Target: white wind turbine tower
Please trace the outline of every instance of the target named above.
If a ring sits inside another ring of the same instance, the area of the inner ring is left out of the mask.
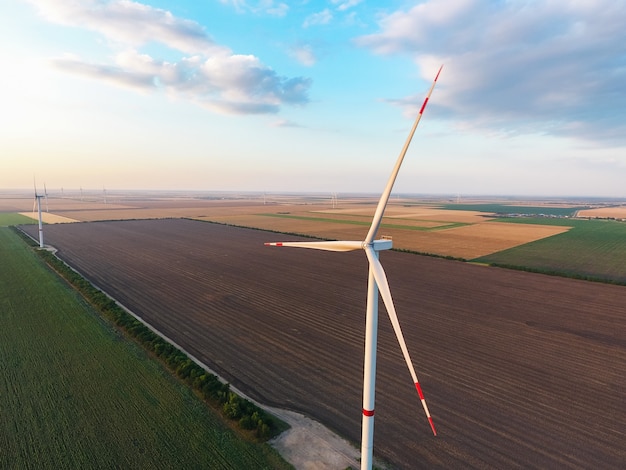
[[[379,251],[392,249],[392,241],[387,239],[374,240],[378,230],[396,178],[408,148],[443,66],[441,66],[429,90],[379,201],[369,230],[364,241],[330,241],[308,242],[274,242],[265,244],[272,246],[289,246],[331,251],[350,251],[360,249],[365,251],[369,264],[366,322],[362,422],[361,469],[368,470],[372,468],[373,460],[373,439],[377,337],[378,315],[378,297],[380,292],[406,363],[408,367],[424,410],[434,435],[436,431],[426,403],[405,342],[395,309],[385,272],[379,260]]]
[[[44,195],[38,195],[36,187],[36,183],[34,183],[34,197],[35,199],[33,203],[37,205],[38,213],[38,224],[39,244],[40,248],[44,248],[43,233],[42,219],[41,198],[47,197]],[[33,207],[34,212],[34,206]]]

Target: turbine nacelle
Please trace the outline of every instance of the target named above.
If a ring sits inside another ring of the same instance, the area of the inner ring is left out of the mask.
[[[375,240],[372,242],[372,246],[375,251],[382,251],[392,249],[393,245],[392,241],[393,240],[384,238],[382,239]]]

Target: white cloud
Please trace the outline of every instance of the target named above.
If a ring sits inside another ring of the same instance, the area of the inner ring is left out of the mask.
[[[412,55],[425,80],[431,80],[439,64],[445,63],[434,106],[437,112],[455,116],[461,126],[494,130],[509,133],[539,133],[577,137],[626,145],[626,96],[623,85],[626,81],[626,3],[607,0],[598,0],[593,2],[537,0],[533,1],[484,2],[476,0],[431,0],[417,5],[407,11],[398,11],[381,18],[379,33],[357,38],[356,43],[380,54],[402,53]]]
[[[276,121],[272,123],[272,127],[287,128],[298,128],[302,127],[302,126],[293,121],[281,119]]]
[[[128,0],[117,0],[106,2],[91,0],[78,1],[74,0],[28,0],[37,7],[42,15],[50,21],[64,25],[85,28],[99,33],[110,40],[137,47],[152,42],[158,42],[185,53],[212,53],[225,49],[215,44],[202,26],[196,22],[175,17],[168,11]]]
[[[303,65],[308,66],[313,66],[317,62],[317,58],[313,49],[310,45],[306,44],[293,47],[290,51],[290,55],[294,57],[297,61]]]
[[[289,10],[289,6],[285,3],[278,3],[274,4],[273,2],[269,2],[270,4],[264,8],[265,12],[270,15],[275,16],[282,17],[286,16]]]
[[[362,2],[362,0],[332,0],[332,4],[337,5],[337,10],[340,11],[344,11],[356,6]]]
[[[244,0],[219,0],[221,4],[232,5],[235,9],[236,11],[241,12],[242,12],[248,8],[247,2]]]
[[[71,56],[52,59],[53,65],[58,69],[81,76],[143,91],[162,89],[167,93],[184,98],[218,112],[242,114],[253,113],[276,113],[283,104],[297,105],[306,103],[310,80],[302,77],[290,78],[282,77],[255,57],[235,54],[227,47],[215,44],[201,25],[193,21],[177,18],[167,11],[127,0],[117,0],[109,2],[57,0],[31,0],[48,20],[65,25],[85,28],[99,33],[117,44],[118,53],[113,64],[97,64]],[[158,43],[187,54],[175,62],[166,62],[141,52],[138,48],[149,43]]]
[[[60,58],[52,59],[51,62],[55,67],[61,70],[78,75],[111,83],[117,85],[131,88],[142,91],[147,91],[154,87],[154,75],[135,71],[129,71],[116,66],[86,63],[77,57],[67,56]]]
[[[322,25],[330,23],[332,19],[333,15],[329,9],[324,9],[323,11],[309,15],[304,21],[303,26],[305,28],[316,25]]]
[[[161,90],[178,97],[182,97],[214,111],[231,114],[247,114],[276,113],[283,104],[299,105],[307,102],[306,93],[310,85],[309,79],[299,77],[290,79],[278,76],[273,70],[262,64],[255,56],[233,55],[218,55],[207,58],[197,56],[186,58],[176,63],[170,63],[156,60],[149,56],[128,49],[117,56],[115,65],[91,64],[74,57],[66,57],[53,60],[53,64],[59,69],[89,78],[95,78],[142,91]]]
[[[284,17],[289,10],[289,5],[283,2],[276,2],[273,0],[261,0],[253,4],[244,0],[220,0],[220,3],[232,5],[237,12],[242,13],[248,11],[255,13],[264,13],[273,16]]]

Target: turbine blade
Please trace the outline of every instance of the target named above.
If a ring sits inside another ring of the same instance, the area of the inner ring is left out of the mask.
[[[374,276],[394,330],[405,360],[415,385],[421,403],[434,435],[437,435],[432,418],[430,414],[415,371],[403,335],[397,316],[386,276],[385,272],[374,249],[368,246],[365,250]]]
[[[371,225],[365,240],[365,244],[370,244],[376,236],[378,230],[395,181],[404,158],[420,120],[422,116],[431,95],[443,66],[442,64],[430,88],[408,136],[398,158],[385,188],[378,203]]]
[[[294,247],[306,248],[329,251],[341,252],[357,250],[362,248],[362,241],[313,241],[311,242],[275,242],[265,243],[265,246]]]

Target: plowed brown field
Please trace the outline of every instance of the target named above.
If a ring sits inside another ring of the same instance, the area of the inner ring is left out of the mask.
[[[623,469],[626,463],[626,288],[492,268],[398,252],[381,253],[405,336],[440,435],[432,437],[386,314],[381,306],[376,412],[375,453],[403,469],[430,468],[522,468]],[[59,255],[95,283],[255,399],[267,404],[302,411],[357,443],[360,438],[362,363],[367,267],[363,252],[337,253],[263,247],[263,242],[276,240],[276,234],[186,220],[162,220],[67,224],[46,227],[46,241],[60,250]],[[26,228],[35,235],[36,225]]]

